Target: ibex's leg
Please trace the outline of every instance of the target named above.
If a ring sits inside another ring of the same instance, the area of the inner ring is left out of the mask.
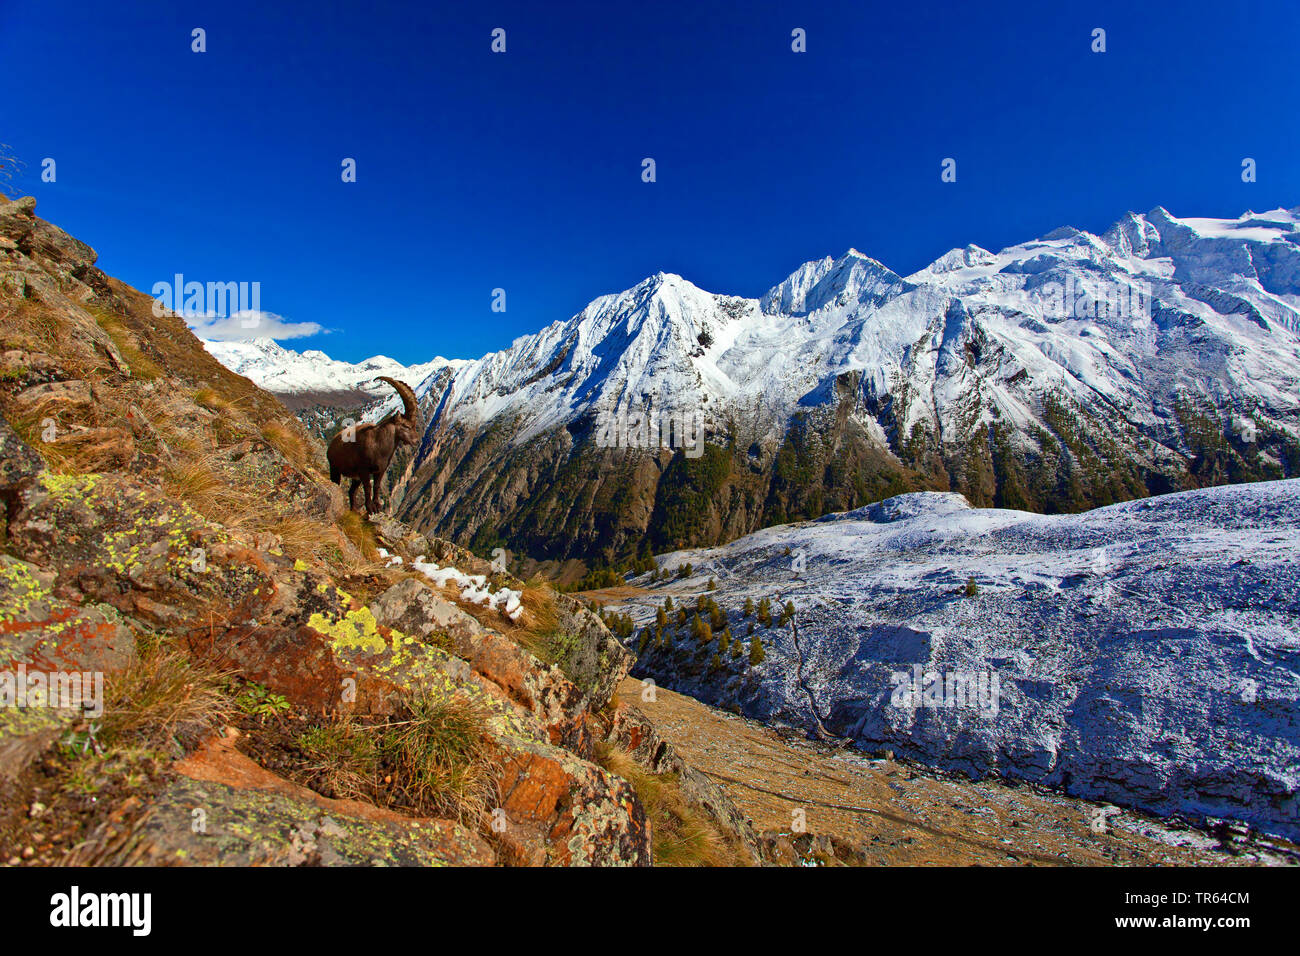
[[[366,493],[366,510],[367,516],[374,513],[379,509],[375,506],[374,493],[374,483],[375,479],[373,474],[369,474],[364,480],[364,484]]]
[[[381,472],[373,477],[373,486],[375,509],[376,513],[381,510],[381,504],[382,484],[384,476]]]
[[[357,478],[352,478],[348,496],[349,510],[358,510],[357,506],[356,495],[358,488],[361,484],[361,480]]]

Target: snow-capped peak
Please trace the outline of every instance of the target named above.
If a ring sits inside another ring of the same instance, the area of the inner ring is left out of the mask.
[[[1114,422],[1165,447],[1157,455],[1182,455],[1173,408],[1188,394],[1247,410],[1290,434],[1300,434],[1300,228],[1296,211],[1249,212],[1234,220],[1181,219],[1159,207],[1146,214],[1126,213],[1101,237],[1069,226],[995,253],[975,245],[957,247],[906,279],[856,249],[802,264],[758,300],[714,294],[673,273],[655,273],[625,291],[599,296],[578,313],[472,362],[435,361],[407,369],[380,355],[357,365],[333,362],[316,352],[299,355],[269,342],[207,344],[229,366],[277,392],[356,388],[384,373],[415,383],[434,430],[456,422],[470,429],[504,416],[515,444],[599,410],[635,404],[691,404],[719,423],[744,419],[761,434],[782,436],[790,415],[849,399],[865,431],[888,448],[902,436],[927,433],[937,442],[968,442],[972,430],[998,423],[1025,437],[1042,430],[1045,395],[1062,393],[1101,421]]]
[[[911,282],[923,281],[928,277],[971,267],[992,265],[997,258],[994,254],[974,244],[969,244],[964,247],[955,247],[921,270],[906,278]]]
[[[285,397],[316,395],[327,398],[340,398],[351,392],[378,398],[392,390],[374,380],[381,375],[404,380],[414,387],[438,368],[447,367],[455,368],[465,364],[464,360],[448,360],[438,357],[429,362],[409,367],[385,356],[375,356],[355,364],[333,359],[321,350],[293,351],[268,338],[257,338],[247,341],[203,341],[204,348],[231,371],[249,378],[260,387]]]
[[[904,290],[905,283],[901,277],[874,259],[851,247],[846,253],[837,259],[828,257],[803,264],[782,282],[768,291],[760,301],[762,311],[771,314],[804,315],[832,305],[858,304],[876,306]]]

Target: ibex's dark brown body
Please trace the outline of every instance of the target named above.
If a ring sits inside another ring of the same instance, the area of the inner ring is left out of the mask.
[[[420,438],[420,417],[414,393],[405,383],[386,377],[380,377],[398,392],[404,403],[404,412],[391,414],[379,423],[367,423],[345,431],[334,437],[327,450],[331,481],[339,484],[344,476],[352,479],[348,497],[350,507],[355,507],[355,492],[360,485],[364,492],[364,507],[367,514],[377,512],[380,486],[397,446],[401,444],[415,444]]]

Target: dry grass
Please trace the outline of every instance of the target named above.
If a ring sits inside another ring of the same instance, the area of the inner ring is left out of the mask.
[[[231,672],[219,670],[198,663],[188,654],[162,642],[145,647],[133,664],[108,678],[102,736],[107,740],[131,740],[147,746],[186,752],[209,733],[224,725],[232,712],[230,685]]]
[[[338,584],[360,605],[368,605],[381,594],[393,586],[402,576],[401,572],[387,568],[380,564],[357,565],[351,570],[342,571],[337,574]],[[434,632],[422,638],[427,642],[449,649],[451,643],[442,635]]]
[[[6,417],[17,434],[42,456],[52,471],[67,474],[103,471],[121,467],[129,462],[135,450],[130,427],[114,402],[100,401],[79,404],[60,395],[47,395],[33,402],[6,409]],[[47,434],[51,435],[51,441],[44,440]]]
[[[151,416],[151,420],[155,422],[155,426],[169,448],[174,452],[183,452],[198,457],[203,453],[203,446],[195,437],[177,430],[167,423],[165,415]]]
[[[555,602],[555,592],[547,582],[535,577],[524,584],[521,590],[521,603],[524,612],[519,623],[506,620],[505,633],[544,663],[551,664],[558,662],[558,650],[559,620]]]
[[[310,787],[328,796],[357,799],[423,816],[451,818],[475,827],[497,800],[495,783],[498,771],[489,741],[486,715],[480,708],[457,698],[443,700],[419,697],[407,702],[403,713],[378,723],[365,723],[349,716],[311,727],[297,741],[308,762],[298,770]]]
[[[94,318],[97,324],[109,335],[122,358],[130,368],[133,378],[146,381],[153,381],[163,377],[164,373],[157,363],[143,352],[138,345],[138,338],[133,331],[129,330],[123,317],[98,306],[84,305]]]
[[[558,612],[555,605],[555,593],[550,584],[540,577],[534,577],[523,584],[521,591],[521,601],[524,611],[522,617],[524,622],[523,627],[535,633],[551,633],[558,627]]]
[[[0,834],[0,838],[37,847],[36,864],[92,863],[109,839],[124,832],[138,813],[131,806],[142,807],[170,776],[173,760],[192,751],[203,738],[224,725],[233,710],[231,673],[198,663],[159,636],[147,633],[137,641],[137,657],[123,669],[106,674],[101,715],[87,715],[69,727],[43,762],[36,794],[46,805],[38,821],[22,813],[20,830]]]
[[[82,474],[107,471],[123,466],[130,461],[132,444],[130,433],[124,429],[104,428],[95,428],[65,434],[53,443],[46,443],[39,448],[53,471],[68,474]]]
[[[656,866],[690,867],[697,866],[728,866],[749,865],[750,861],[721,830],[686,802],[681,793],[676,775],[670,774],[656,775],[646,770],[625,750],[603,742],[597,746],[597,761],[607,770],[631,784],[651,823],[653,860]]]
[[[334,530],[318,520],[298,514],[282,513],[265,518],[261,522],[266,530],[278,536],[285,554],[317,562],[329,562],[342,553],[337,538],[337,533],[330,534]]]
[[[232,527],[255,511],[260,512],[263,507],[261,499],[253,493],[234,488],[224,480],[213,467],[214,455],[202,455],[165,467],[162,476],[163,491],[169,496],[183,501],[201,515]]]
[[[224,725],[234,710],[231,682],[233,672],[197,662],[187,653],[165,641],[152,636],[139,642],[137,656],[127,667],[106,675],[102,715],[68,736],[63,743],[70,753],[95,756],[122,751],[148,752],[175,758],[189,752],[206,736]]]
[[[321,466],[318,459],[301,430],[281,421],[268,421],[261,426],[261,435],[266,441],[296,467],[303,471],[321,473]]]
[[[378,539],[374,528],[360,513],[347,509],[337,520],[337,526],[362,555],[365,561],[382,567],[378,552]]]
[[[0,389],[0,407],[21,437],[39,452],[53,471],[67,473],[131,471],[147,483],[157,482],[170,495],[185,501],[198,513],[237,532],[277,534],[287,554],[349,570],[375,562],[373,536],[369,542],[359,528],[336,528],[331,520],[308,518],[288,503],[277,503],[266,487],[250,487],[246,478],[227,475],[231,462],[217,451],[257,436],[305,476],[321,475],[320,450],[276,399],[220,366],[198,343],[179,317],[153,314],[153,299],[109,278],[111,293],[89,302],[75,302],[112,341],[133,374],[126,382],[109,366],[101,347],[87,347],[86,315],[74,320],[40,299],[0,296],[0,340],[6,348],[15,346],[50,354],[64,376],[90,381],[96,391],[92,402],[72,402],[56,395],[18,405]],[[53,441],[44,441],[51,419],[55,427]],[[348,540],[359,541],[362,558]],[[74,337],[66,332],[75,324],[80,333]]]
[[[65,333],[64,324],[58,315],[37,300],[20,298],[10,299],[5,298],[0,309],[0,328],[7,347],[39,352],[51,352],[57,348]]]
[[[557,666],[565,670],[569,638],[560,627],[559,614],[556,603],[557,593],[547,580],[537,575],[523,583],[509,578],[503,585],[520,590],[523,613],[518,621],[514,621],[499,611],[461,598],[459,587],[449,583],[440,590],[441,595],[467,613],[482,625],[494,629],[526,650],[544,664]],[[420,580],[428,582],[421,574]]]
[[[560,639],[559,618],[555,603],[555,592],[549,583],[540,577],[535,577],[520,585],[518,581],[508,580],[502,585],[520,590],[523,611],[518,621],[513,621],[502,612],[461,598],[459,587],[450,583],[441,589],[442,595],[483,625],[501,633],[528,651],[545,664],[558,664]]]
[[[228,411],[233,407],[234,403],[211,387],[202,387],[192,396],[195,403],[215,413],[223,413]]]
[[[277,535],[282,553],[310,562],[324,564],[340,574],[357,574],[384,570],[374,547],[373,532],[369,532],[369,558],[364,548],[360,559],[347,552],[348,539],[361,548],[352,535],[359,535],[361,544],[365,542],[364,532],[350,525],[346,515],[335,525],[268,502],[256,489],[245,489],[228,483],[214,465],[218,455],[206,454],[162,469],[162,487],[169,496],[184,502],[201,515],[235,532]]]

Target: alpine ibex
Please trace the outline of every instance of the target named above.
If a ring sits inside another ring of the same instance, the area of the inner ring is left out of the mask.
[[[386,377],[377,379],[391,385],[403,399],[404,409],[401,413],[394,412],[378,423],[367,423],[346,429],[332,439],[327,451],[331,481],[340,485],[343,476],[353,479],[348,494],[349,507],[355,507],[355,494],[359,485],[363,487],[365,514],[377,512],[380,486],[397,446],[401,444],[414,444],[420,439],[421,423],[414,391],[405,383]]]

